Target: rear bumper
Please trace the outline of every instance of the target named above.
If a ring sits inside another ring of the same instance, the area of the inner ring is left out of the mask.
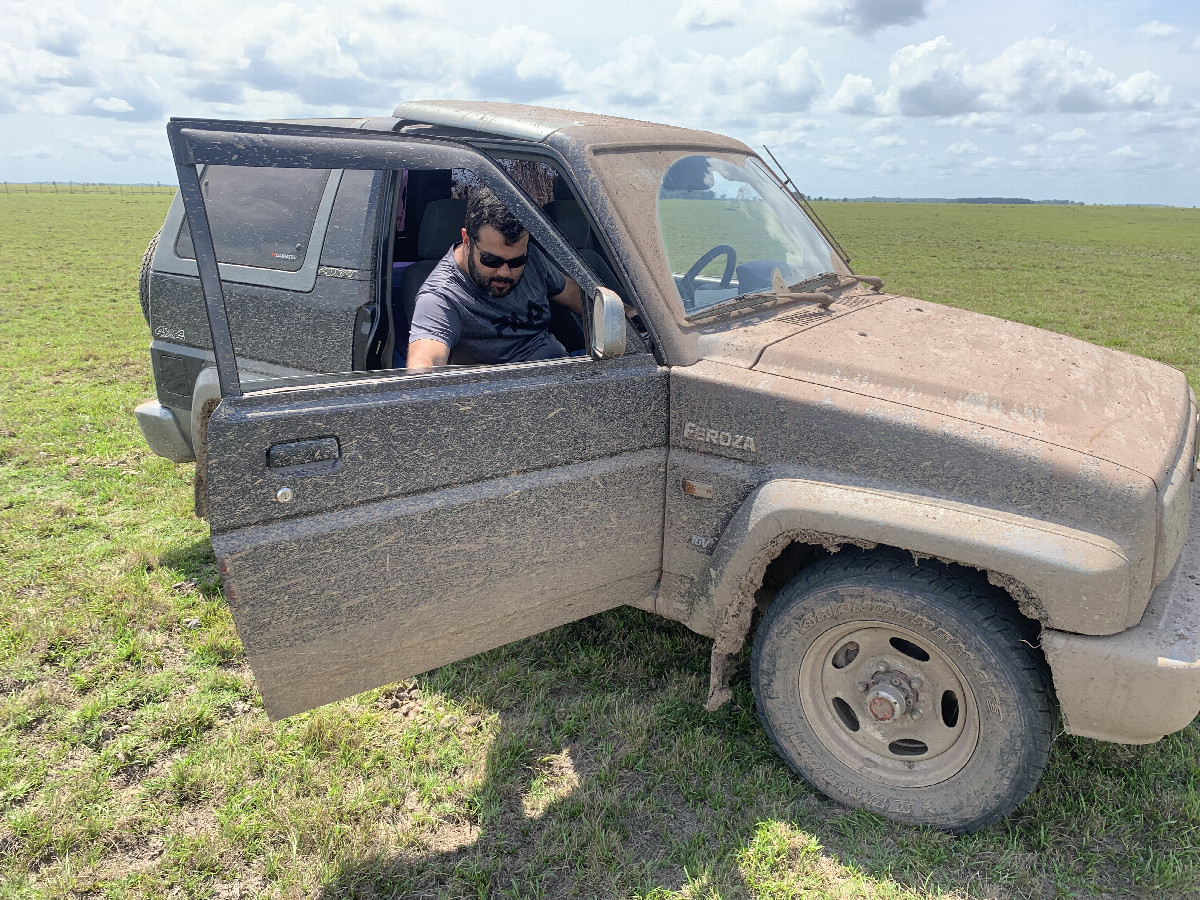
[[[148,445],[153,452],[175,462],[186,462],[194,459],[194,455],[190,442],[184,433],[177,418],[170,408],[163,406],[156,399],[140,404],[135,410],[135,417]]]
[[[1073,634],[1048,629],[1043,632],[1042,646],[1051,669],[1067,733],[1133,745],[1149,743],[1187,726],[1200,711],[1200,493],[1200,480],[1190,486],[1192,514],[1184,547],[1170,574],[1154,591],[1139,624],[1118,634],[1098,637]]]

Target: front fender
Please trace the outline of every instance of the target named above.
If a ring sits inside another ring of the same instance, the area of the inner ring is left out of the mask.
[[[1025,614],[1056,630],[1095,635],[1113,634],[1125,628],[1132,598],[1129,560],[1117,545],[1093,534],[1018,515],[918,495],[800,479],[777,479],[759,486],[745,500],[725,530],[713,554],[711,569],[713,610],[716,621],[710,709],[727,700],[730,657],[739,652],[748,633],[755,595],[767,566],[789,544],[796,541],[821,545],[832,551],[844,544],[866,547],[885,545],[911,551],[915,557],[932,557],[984,570],[992,581],[1012,591]]]

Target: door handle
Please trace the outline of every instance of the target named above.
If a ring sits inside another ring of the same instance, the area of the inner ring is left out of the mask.
[[[267,453],[267,465],[271,468],[278,469],[331,461],[340,458],[340,443],[333,436],[274,445],[270,447]]]

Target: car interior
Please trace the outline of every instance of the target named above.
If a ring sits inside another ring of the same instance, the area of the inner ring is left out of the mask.
[[[390,300],[395,333],[392,367],[405,368],[409,328],[418,292],[438,262],[459,239],[465,218],[468,192],[479,182],[467,169],[446,170],[409,170],[399,174],[391,263]],[[515,182],[543,209],[597,277],[599,282],[620,294],[627,295],[601,251],[602,246],[589,219],[561,174],[547,162],[504,157],[496,159]],[[552,303],[549,329],[571,354],[585,350],[584,330],[577,316],[562,306]],[[451,363],[470,362],[452,356]]]

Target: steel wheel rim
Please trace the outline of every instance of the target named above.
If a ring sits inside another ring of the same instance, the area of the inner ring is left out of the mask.
[[[823,632],[806,652],[798,671],[797,689],[804,716],[821,744],[848,769],[882,786],[927,787],[948,780],[964,768],[978,745],[980,728],[978,706],[963,672],[935,642],[915,631],[884,621],[862,621],[836,626]]]

